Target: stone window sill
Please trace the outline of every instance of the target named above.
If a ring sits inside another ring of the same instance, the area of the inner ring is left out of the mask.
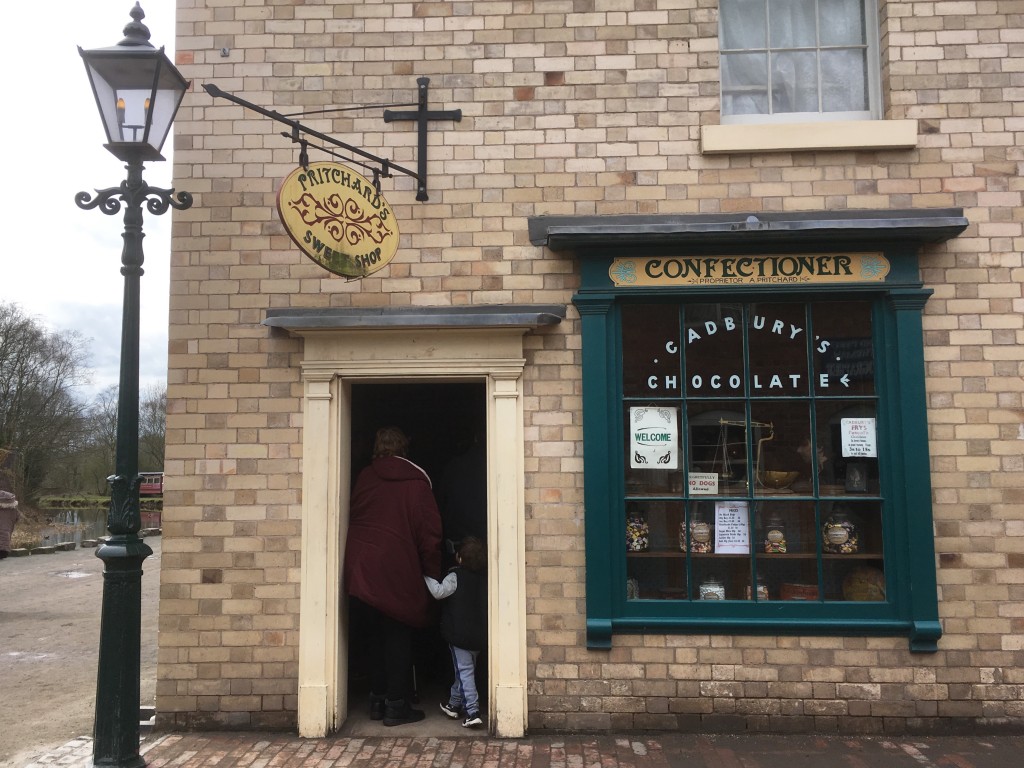
[[[917,146],[917,120],[845,121],[801,123],[708,125],[701,128],[701,150],[703,154],[723,154],[727,153],[841,150],[911,149]]]

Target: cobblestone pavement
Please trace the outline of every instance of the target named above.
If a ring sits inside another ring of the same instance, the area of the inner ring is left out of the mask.
[[[140,750],[150,768],[223,768],[241,766],[253,768],[332,768],[346,766],[357,768],[596,768],[873,768],[1016,768],[1022,765],[1024,736],[933,737],[917,738],[740,735],[548,736],[509,740],[478,738],[391,737],[304,739],[289,735],[258,733],[172,733],[145,739]],[[82,737],[24,767],[33,768],[44,766],[91,768],[91,739]]]

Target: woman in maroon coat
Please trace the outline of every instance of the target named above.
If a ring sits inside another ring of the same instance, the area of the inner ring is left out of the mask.
[[[371,719],[382,719],[387,727],[423,720],[424,712],[412,708],[409,698],[412,675],[412,630],[432,623],[432,601],[422,576],[441,577],[441,521],[429,478],[423,470],[405,458],[409,439],[395,426],[377,430],[372,463],[359,474],[352,495],[344,571],[347,592],[353,600],[363,603],[369,620],[370,642],[374,653],[371,696]]]

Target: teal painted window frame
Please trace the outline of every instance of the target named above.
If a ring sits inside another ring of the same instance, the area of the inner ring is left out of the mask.
[[[598,249],[581,258],[581,286],[572,299],[580,314],[582,337],[586,533],[587,645],[591,648],[609,648],[616,633],[658,633],[907,636],[913,652],[935,652],[941,633],[937,602],[926,409],[922,315],[931,290],[923,288],[918,277],[918,257],[915,247],[878,244],[893,266],[884,283],[804,286],[785,290],[747,287],[645,288],[615,286],[608,276],[613,257],[638,254],[636,250]],[[869,603],[829,602],[756,603],[744,601],[626,600],[626,552],[623,535],[624,475],[620,339],[621,308],[626,303],[698,300],[702,302],[819,301],[830,297],[868,301],[872,304],[880,451],[888,463],[880,494],[888,508],[883,520],[886,555],[887,600]],[[720,255],[762,252],[754,236],[748,244],[721,251]],[[812,252],[793,245],[785,253]],[[819,242],[813,252],[823,252]]]

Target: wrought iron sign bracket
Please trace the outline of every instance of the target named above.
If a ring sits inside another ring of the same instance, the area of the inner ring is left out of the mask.
[[[432,111],[428,109],[428,90],[429,78],[422,77],[417,80],[419,99],[417,104],[387,105],[392,106],[418,106],[416,111],[396,112],[385,109],[383,118],[386,123],[398,120],[417,120],[418,127],[417,171],[412,170],[306,126],[292,117],[260,106],[229,93],[212,84],[204,84],[203,89],[214,98],[222,98],[288,126],[289,131],[281,134],[300,145],[300,165],[308,167],[308,149],[311,138],[363,159],[343,158],[335,152],[322,146],[318,148],[328,154],[357,164],[372,171],[374,185],[380,194],[380,178],[390,178],[396,171],[417,180],[417,201],[427,201],[427,123],[432,120],[446,120],[461,121],[462,110]],[[377,105],[367,105],[359,108],[364,109]]]
[[[399,111],[385,110],[383,114],[384,122],[388,123],[399,120],[416,120],[418,129],[417,174],[418,183],[417,200],[423,201],[428,199],[426,186],[427,170],[427,134],[428,122],[432,120],[448,120],[460,122],[462,118],[462,109],[433,111],[428,109],[428,89],[430,80],[426,77],[421,77],[417,79],[418,91],[418,102],[416,111]]]

